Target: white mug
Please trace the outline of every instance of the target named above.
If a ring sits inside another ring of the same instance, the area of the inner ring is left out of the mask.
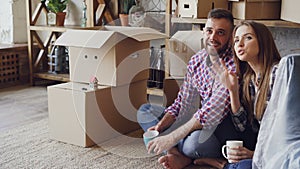
[[[230,163],[232,163],[231,159],[230,161],[229,158],[230,160],[230,155],[226,154],[228,153],[236,151],[231,149],[232,148],[242,147],[243,145],[243,141],[235,140],[228,140],[227,142],[226,140],[226,145],[223,145],[222,148],[222,153],[225,158],[228,159],[229,164]],[[225,154],[225,150],[226,148],[226,152]]]

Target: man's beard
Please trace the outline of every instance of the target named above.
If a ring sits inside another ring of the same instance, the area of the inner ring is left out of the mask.
[[[229,42],[228,42],[220,48],[218,49],[213,48],[215,47],[210,46],[209,47],[207,43],[209,42],[206,42],[205,47],[206,50],[210,56],[216,57],[220,57],[221,54],[225,52],[229,45]]]

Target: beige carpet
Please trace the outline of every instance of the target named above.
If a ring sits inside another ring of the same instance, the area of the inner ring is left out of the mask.
[[[60,142],[50,139],[49,134],[47,111],[47,92],[45,87],[31,87],[27,88],[15,88],[11,90],[0,91],[0,116],[3,124],[0,131],[0,169],[48,169],[52,168],[75,169],[127,169],[158,169],[162,168],[157,162],[158,156],[149,155],[146,152],[142,139],[134,139],[124,136],[118,137],[100,145],[89,148],[84,148]],[[207,167],[189,166],[188,169],[203,169]],[[7,120],[7,127],[5,124]]]
[[[137,168],[151,169],[156,168],[161,168],[157,162],[158,157],[150,156],[145,153],[144,146],[140,140],[131,141],[133,139],[128,139],[118,138],[104,144],[100,147],[96,146],[91,148],[84,148],[67,144],[49,139],[48,126],[48,120],[45,119],[38,122],[0,133],[0,168],[12,168],[16,169],[21,168],[79,168],[81,169],[86,168],[99,168],[103,169],[130,168],[130,169]]]

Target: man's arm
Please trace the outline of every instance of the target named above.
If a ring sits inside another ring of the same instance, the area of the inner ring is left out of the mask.
[[[202,125],[200,123],[196,118],[192,117],[189,121],[178,128],[172,132],[170,133],[175,141],[176,142],[177,142],[184,138],[190,133],[196,130],[198,130],[202,129]]]
[[[147,130],[156,130],[160,132],[160,133],[162,132],[171,126],[176,120],[174,116],[167,112],[163,117],[158,123],[157,125],[150,128]]]

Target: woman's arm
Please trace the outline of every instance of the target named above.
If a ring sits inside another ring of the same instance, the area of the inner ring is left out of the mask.
[[[218,76],[217,79],[228,89],[230,98],[231,110],[232,110],[231,114],[232,120],[235,126],[236,130],[243,132],[245,129],[247,122],[247,113],[243,107],[240,102],[239,91],[239,87],[238,76],[233,72],[228,70],[225,65],[224,61],[221,61],[222,65],[222,67],[215,67],[219,65],[214,65],[213,67],[214,71],[216,71]]]

